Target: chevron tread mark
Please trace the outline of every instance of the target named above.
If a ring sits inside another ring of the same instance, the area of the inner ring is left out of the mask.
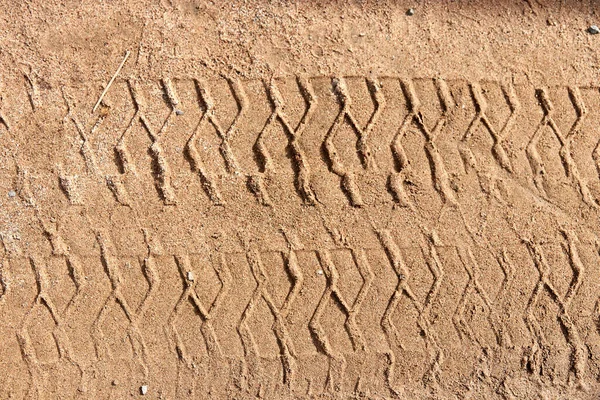
[[[9,107],[10,97],[0,103],[0,138],[10,151],[11,168],[3,178],[0,262],[0,312],[8,318],[0,326],[7,345],[0,350],[0,367],[13,366],[0,380],[0,397],[119,396],[136,393],[143,384],[174,398],[219,398],[414,397],[485,396],[506,399],[521,389],[533,394],[585,398],[598,393],[600,339],[598,267],[600,243],[598,236],[599,139],[596,133],[598,88],[585,86],[541,87],[510,82],[412,78],[404,76],[297,76],[257,79],[166,76],[150,83],[128,76],[117,80],[96,114],[90,114],[80,90],[67,86],[51,89],[61,112],[47,126],[58,128],[65,143],[43,169],[10,140],[18,129],[41,135]],[[48,112],[47,94],[30,74],[21,95],[34,113]]]

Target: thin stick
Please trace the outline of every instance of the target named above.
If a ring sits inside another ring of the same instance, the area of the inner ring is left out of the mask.
[[[105,95],[116,78],[120,71],[124,65],[130,54],[130,50],[127,50],[123,60],[117,69],[115,73],[109,82],[100,96],[92,111],[93,112],[95,112],[102,100]]]

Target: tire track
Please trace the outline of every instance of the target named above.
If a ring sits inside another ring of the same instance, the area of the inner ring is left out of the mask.
[[[425,137],[425,152],[430,162],[432,185],[447,207],[457,210],[473,243],[459,242],[456,247],[461,266],[468,279],[452,319],[461,340],[472,342],[478,348],[486,347],[466,320],[467,306],[471,299],[480,298],[499,347],[493,349],[499,358],[512,344],[499,310],[510,298],[516,268],[504,248],[499,248],[486,237],[471,229],[465,218],[470,211],[460,204],[462,199],[450,185],[450,173],[438,140],[450,120],[455,101],[445,80],[436,80],[436,94],[440,100],[441,116],[431,128],[425,124],[420,100],[410,79],[400,83],[409,110],[390,146],[397,168],[390,174],[378,171],[373,154],[380,149],[373,145],[374,129],[387,102],[377,79],[365,80],[375,108],[363,130],[349,108],[352,103],[344,78],[334,78],[332,82],[340,110],[321,144],[327,157],[323,160],[309,160],[299,139],[319,104],[309,78],[298,77],[297,84],[306,106],[295,129],[285,111],[284,96],[274,82],[264,83],[271,108],[269,117],[254,145],[260,173],[254,174],[241,170],[229,143],[234,134],[244,135],[236,123],[247,110],[248,100],[241,81],[229,81],[238,111],[229,129],[223,130],[214,115],[214,104],[205,81],[195,81],[203,111],[194,131],[187,139],[186,150],[191,172],[198,175],[212,204],[225,205],[212,173],[206,169],[196,146],[200,128],[212,124],[221,140],[220,151],[229,172],[244,174],[259,204],[276,206],[262,181],[274,170],[271,154],[263,135],[270,125],[279,124],[284,130],[292,156],[297,198],[326,221],[329,210],[319,202],[310,182],[318,178],[308,167],[323,161],[341,181],[341,186],[353,210],[369,220],[397,280],[392,296],[388,298],[380,327],[388,343],[386,376],[388,388],[394,396],[401,396],[405,390],[395,371],[399,361],[391,347],[404,349],[392,317],[404,297],[418,313],[417,326],[422,330],[429,364],[423,379],[429,389],[442,393],[450,388],[441,373],[450,350],[440,339],[433,326],[432,305],[440,300],[442,284],[450,278],[438,254],[441,242],[413,202],[403,190],[403,171],[411,162],[401,142],[411,124]],[[68,110],[65,119],[74,126],[81,141],[79,152],[85,164],[88,177],[107,185],[119,203],[132,210],[138,228],[143,232],[146,249],[142,272],[149,286],[139,306],[134,307],[125,300],[117,253],[110,237],[114,233],[98,229],[87,207],[86,192],[75,177],[59,169],[59,184],[72,206],[80,207],[94,233],[111,290],[94,322],[93,336],[99,361],[112,358],[103,344],[105,336],[101,327],[110,307],[120,308],[127,320],[127,333],[135,357],[148,380],[151,373],[148,364],[148,347],[139,327],[142,318],[155,300],[161,280],[156,258],[167,253],[153,244],[155,232],[146,225],[143,202],[132,201],[121,178],[137,170],[130,160],[125,143],[134,122],[140,121],[153,142],[149,149],[158,167],[155,176],[159,193],[164,205],[180,207],[171,179],[181,171],[173,171],[163,147],[179,103],[176,86],[169,78],[162,81],[164,93],[172,110],[156,134],[145,117],[146,103],[134,83],[128,82],[136,112],[116,146],[122,176],[104,176],[102,161],[97,160],[89,140],[106,120],[110,107],[105,104],[89,132],[77,117],[71,96],[63,94]],[[329,225],[335,246],[323,244],[314,248],[327,283],[308,325],[318,351],[327,357],[327,391],[342,393],[352,356],[335,347],[323,322],[334,306],[343,312],[346,330],[354,353],[369,352],[369,345],[357,320],[369,293],[378,289],[373,286],[374,273],[364,247],[346,245],[343,232],[349,229],[351,236],[360,235],[360,229],[334,222]],[[268,285],[271,278],[265,270],[260,246],[248,239],[243,239],[244,254],[256,285],[236,327],[244,349],[243,374],[250,380],[242,385],[247,390],[257,388],[266,397],[270,390],[259,372],[264,361],[249,323],[257,304],[264,301],[275,321],[271,329],[278,343],[283,383],[291,392],[301,381],[300,357],[288,328],[288,317],[299,305],[295,297],[303,288],[303,271],[295,255],[297,248],[289,239],[284,264],[294,282],[282,306],[277,306]],[[540,276],[528,301],[525,322],[535,344],[527,362],[529,370],[540,371],[544,362],[540,352],[547,346],[541,325],[533,311],[544,291],[559,308],[558,319],[571,350],[572,372],[578,386],[585,389],[591,379],[588,364],[588,351],[573,317],[577,311],[573,302],[586,275],[586,269],[578,250],[580,232],[565,228],[562,232],[573,277],[564,296],[560,295],[549,278],[551,267],[542,245],[524,240]],[[363,194],[358,172],[345,165],[334,143],[336,132],[342,124],[349,124],[357,136],[356,149],[364,170],[389,179],[394,200],[409,210],[427,243],[422,252],[433,279],[423,302],[417,300],[402,251],[389,229],[385,228]],[[54,255],[65,259],[76,291],[61,315],[47,294],[44,260],[29,255],[38,286],[37,295],[26,316],[18,335],[24,355],[40,394],[43,389],[42,380],[27,328],[36,306],[47,309],[56,324],[54,332],[61,356],[68,362],[74,359],[61,328],[68,319],[68,310],[87,289],[82,278],[80,255],[72,252],[52,224],[47,224],[29,188],[27,171],[20,170],[19,198],[32,207],[38,223],[52,247]],[[220,313],[222,301],[233,293],[232,280],[221,250],[216,274],[222,286],[212,304],[202,304],[194,284],[194,269],[187,253],[174,255],[183,284],[183,291],[165,324],[182,367],[193,368],[191,358],[174,322],[184,302],[191,302],[199,315],[202,335],[210,356],[228,364],[213,325],[215,318],[228,318]],[[522,107],[511,84],[501,87],[511,113],[498,130],[488,116],[494,112],[478,83],[470,83],[468,89],[476,111],[466,132],[456,144],[466,169],[477,170],[477,161],[468,143],[477,126],[483,126],[493,140],[492,155],[503,172],[498,172],[501,178],[515,174],[513,155],[506,151],[505,142],[518,120],[517,116]],[[566,135],[561,132],[553,118],[554,109],[545,90],[538,90],[545,118],[537,127],[549,126],[562,144],[559,153],[567,175],[580,194],[582,202],[594,208],[595,200],[579,174],[570,147],[580,131],[587,110],[575,87],[568,92],[578,117]],[[353,262],[363,280],[355,300],[343,295],[339,284],[344,278],[330,253],[340,247],[351,251]],[[505,277],[497,282],[498,293],[494,299],[479,282],[486,276],[472,250],[478,245],[498,260]],[[536,148],[540,133],[535,132],[525,151],[535,179],[543,183],[543,165]],[[4,268],[0,270],[0,307],[8,289],[3,278]],[[363,384],[360,377],[356,382],[357,392]]]

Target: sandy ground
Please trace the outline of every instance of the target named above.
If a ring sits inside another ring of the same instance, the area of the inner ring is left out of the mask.
[[[600,395],[600,145],[599,37],[587,29],[600,22],[599,7],[595,1],[302,2],[157,0],[153,2],[3,1],[0,10],[0,399],[118,399],[136,397],[155,399],[597,399]],[[102,92],[122,61],[124,65],[96,107]]]

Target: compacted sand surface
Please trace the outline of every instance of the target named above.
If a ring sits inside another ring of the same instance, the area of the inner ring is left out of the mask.
[[[0,18],[0,399],[192,399],[597,399],[600,394],[600,63],[599,6],[595,1],[302,2],[232,1],[2,1]]]

